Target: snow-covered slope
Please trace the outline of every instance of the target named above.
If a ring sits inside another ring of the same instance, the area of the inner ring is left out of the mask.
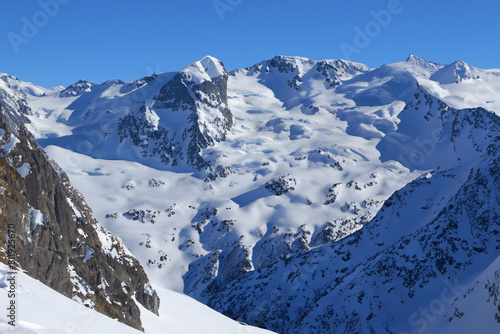
[[[141,332],[107,317],[69,299],[23,273],[19,273],[15,276],[17,280],[16,297],[18,316],[15,327],[8,325],[8,319],[3,311],[0,317],[0,333],[45,334],[83,333],[134,334],[140,334]],[[151,314],[143,309],[143,319],[144,333],[151,334],[161,334],[167,332],[173,334],[190,334],[197,333],[210,334],[233,333],[271,333],[271,332],[239,323],[219,314],[215,311],[189,297],[165,289],[157,288],[158,293],[162,301],[158,316]],[[0,263],[0,301],[1,305],[7,305],[8,301],[7,295],[10,285],[7,279],[10,275],[7,267]]]
[[[331,332],[336,324],[339,332],[362,330],[416,330],[405,322],[419,306],[431,303],[444,278],[465,277],[466,283],[473,284],[472,275],[492,280],[491,267],[499,254],[494,233],[498,230],[496,182],[490,172],[495,166],[500,108],[500,70],[481,70],[459,61],[445,66],[411,55],[404,61],[371,69],[362,64],[339,60],[314,60],[298,57],[278,56],[249,67],[228,72],[220,61],[208,56],[176,73],[154,75],[127,84],[116,79],[99,85],[81,82],[67,89],[68,95],[57,89],[44,94],[27,94],[25,99],[31,110],[29,126],[51,157],[61,165],[77,188],[81,190],[101,223],[124,241],[157,286],[182,291],[234,317],[281,332]],[[462,222],[467,216],[473,225],[488,214],[488,233],[466,234],[450,230],[464,246],[458,252],[443,235],[451,228],[447,219]],[[485,192],[484,206],[462,213],[451,210],[473,200],[467,187]],[[448,261],[447,253],[462,269],[436,270],[436,261]],[[426,281],[417,288],[406,283],[408,275]],[[473,245],[485,242],[485,250],[476,254]],[[408,297],[417,290],[432,299]],[[385,272],[391,278],[385,285],[378,284]],[[434,259],[431,268],[420,262],[427,257]],[[474,300],[483,298],[482,289],[469,287],[478,293]],[[425,240],[438,242],[430,250]],[[342,318],[359,319],[346,324]],[[400,246],[409,239],[412,247]]]
[[[344,239],[286,259],[271,266],[242,275],[220,290],[214,284],[202,292],[202,301],[232,317],[285,333],[350,332],[365,332],[386,330],[390,332],[420,332],[428,327],[429,323],[453,312],[452,301],[466,292],[465,287],[477,290],[484,288],[473,281],[497,261],[500,256],[499,155],[500,117],[483,109],[455,110],[420,90],[411,104],[400,114],[405,122],[405,113],[411,113],[412,124],[429,123],[427,127],[415,126],[414,139],[419,140],[419,131],[436,128],[447,139],[445,148],[436,148],[436,155],[446,155],[449,160],[441,161],[431,156],[426,157],[434,162],[434,171],[412,182],[392,195],[370,223],[366,227]],[[498,328],[497,302],[493,300],[479,304],[483,312],[477,319],[485,328]],[[398,149],[385,146],[384,150],[398,155]],[[419,307],[431,308],[429,318]],[[451,152],[459,154],[470,159],[456,159]],[[494,274],[489,270],[489,279],[495,280]],[[443,328],[447,332],[453,332],[452,328]]]

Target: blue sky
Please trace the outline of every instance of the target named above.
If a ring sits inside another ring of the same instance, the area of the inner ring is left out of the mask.
[[[447,63],[460,59],[480,68],[500,68],[500,1],[428,0],[212,0],[17,0],[0,0],[0,11],[3,15],[0,24],[0,72],[5,72],[46,87],[58,85],[66,86],[80,79],[99,83],[109,79],[134,80],[155,72],[176,71],[208,54],[221,59],[228,69],[246,67],[279,54],[309,57],[314,59],[347,58],[375,67],[388,63],[404,60],[411,53],[436,62]]]

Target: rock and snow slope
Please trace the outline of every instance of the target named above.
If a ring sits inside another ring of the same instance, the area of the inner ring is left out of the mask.
[[[22,123],[16,122],[25,115],[7,100],[0,100],[0,228],[3,232],[0,241],[0,259],[2,263],[8,263],[11,269],[21,270],[64,295],[106,315],[119,320],[135,328],[142,329],[140,311],[136,302],[143,305],[150,312],[158,313],[159,300],[140,264],[120,240],[102,227],[96,220],[81,194],[72,187],[66,175],[55,162],[49,159]]]
[[[232,317],[285,333],[348,332],[377,332],[384,329],[390,332],[419,332],[426,329],[431,321],[447,316],[446,320],[461,323],[464,311],[451,309],[453,302],[469,289],[483,294],[485,287],[474,281],[491,265],[494,269],[500,253],[500,117],[483,109],[454,110],[420,90],[402,113],[413,112],[412,120],[418,132],[417,119],[427,122],[440,129],[440,134],[446,138],[446,146],[436,148],[436,155],[447,155],[449,160],[442,163],[431,156],[426,158],[434,161],[436,170],[410,183],[390,197],[372,221],[363,228],[344,239],[286,259],[269,267],[254,271],[240,277],[221,290],[212,285],[202,293],[202,301]],[[494,284],[492,300],[479,304],[483,312],[476,320],[486,328],[492,329],[498,326],[498,287],[497,273],[490,267],[488,277]],[[468,158],[458,163],[456,155],[466,151]],[[452,330],[445,327],[440,331],[455,332],[456,327]],[[426,307],[431,310],[423,312],[419,307]]]
[[[422,329],[450,330],[473,318],[461,299],[432,304],[441,291],[457,279],[471,291],[467,300],[479,301],[478,308],[484,309],[484,326],[495,326],[496,297],[485,303],[483,283],[496,286],[494,265],[499,254],[498,243],[498,120],[500,113],[500,70],[480,70],[459,61],[449,65],[437,64],[412,55],[405,61],[372,69],[360,64],[339,60],[316,61],[304,58],[279,56],[247,68],[227,72],[221,62],[209,56],[177,73],[158,74],[128,83],[115,80],[96,85],[82,81],[69,87],[30,93],[30,85],[16,81],[32,111],[29,126],[49,155],[61,165],[75,186],[83,192],[101,224],[123,239],[156,285],[182,291],[235,318],[282,332],[295,332],[418,331]],[[441,309],[431,321],[417,312],[430,304]],[[454,314],[452,321],[442,321],[441,316]]]
[[[0,332],[8,334],[46,334],[81,333],[137,334],[142,332],[125,325],[72,301],[25,274],[17,274],[18,285],[16,291],[17,295],[18,319],[16,327],[8,325],[4,314],[0,314]],[[189,297],[161,288],[155,287],[162,302],[159,309],[159,317],[141,308],[143,329],[146,334],[162,334],[166,332],[174,334],[191,334],[195,333],[212,334],[230,333],[271,334],[272,332],[236,322],[220,314]],[[8,282],[5,281],[10,270],[0,263],[0,303],[6,306],[7,298]]]
[[[151,285],[141,265],[121,241],[99,224],[80,193],[72,187],[66,175],[55,162],[46,155],[20,120],[28,121],[26,116],[31,114],[22,89],[17,91],[18,85],[22,88],[31,87],[10,76],[2,76],[2,97],[0,101],[0,229],[2,233],[0,240],[0,303],[7,306],[14,302],[16,307],[15,318],[7,318],[7,311],[0,316],[0,331],[8,333],[56,333],[79,332],[140,333],[163,333],[166,327],[172,333],[191,333],[195,332],[212,333],[238,332],[269,333],[231,320],[188,297],[160,288],[164,303],[160,304],[160,298]],[[48,93],[40,88],[39,96]],[[160,184],[153,182],[151,186]]]

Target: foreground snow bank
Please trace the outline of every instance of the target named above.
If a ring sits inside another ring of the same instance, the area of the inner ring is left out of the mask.
[[[0,313],[0,333],[54,334],[73,333],[138,334],[141,332],[109,318],[74,301],[58,293],[36,280],[23,273],[16,273],[17,284],[15,301],[16,305],[16,327],[9,325],[5,312]],[[171,334],[190,334],[197,333],[212,334],[230,333],[263,334],[272,332],[241,324],[222,315],[187,296],[165,289],[158,289],[161,300],[160,317],[155,315],[141,307],[142,321],[146,334],[158,334],[167,332]],[[0,263],[0,305],[7,306],[11,299],[8,298],[9,282],[6,280],[10,277],[8,267]]]

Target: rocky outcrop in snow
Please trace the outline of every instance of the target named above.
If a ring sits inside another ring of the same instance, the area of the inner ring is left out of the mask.
[[[296,179],[288,175],[284,175],[271,180],[266,183],[264,187],[269,191],[275,195],[280,196],[290,191],[294,191],[297,184],[297,183]]]

